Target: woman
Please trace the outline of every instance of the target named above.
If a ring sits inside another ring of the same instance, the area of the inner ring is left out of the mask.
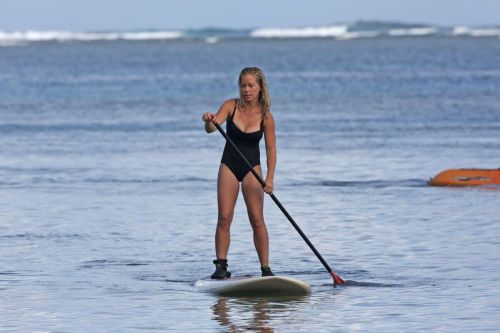
[[[253,233],[254,244],[261,264],[262,276],[274,276],[269,266],[269,243],[268,234],[263,215],[263,207],[264,191],[271,194],[273,190],[273,181],[276,163],[275,123],[270,110],[270,99],[264,73],[258,68],[252,67],[242,69],[239,78],[239,98],[227,100],[221,106],[216,114],[204,113],[202,119],[205,123],[205,130],[209,133],[216,131],[213,121],[221,124],[227,120],[227,134],[245,156],[256,171],[261,175],[259,143],[264,135],[267,160],[267,174],[265,180],[266,187],[262,188],[259,182],[242,159],[228,142],[225,146],[218,174],[217,188],[218,208],[218,219],[215,237],[216,260],[213,261],[217,268],[211,277],[215,279],[229,278],[231,274],[227,269],[227,257],[230,241],[230,227],[232,222],[234,210],[241,182],[241,187]]]

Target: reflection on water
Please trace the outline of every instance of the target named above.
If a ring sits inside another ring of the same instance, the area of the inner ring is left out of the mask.
[[[218,322],[225,331],[230,332],[239,332],[247,330],[251,330],[261,332],[274,332],[275,321],[280,322],[293,317],[293,312],[297,312],[305,304],[309,303],[309,296],[297,296],[295,297],[273,297],[264,299],[262,298],[237,298],[221,297],[213,304],[212,309],[214,315],[213,319]]]

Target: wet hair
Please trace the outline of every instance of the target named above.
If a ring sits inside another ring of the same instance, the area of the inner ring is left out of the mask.
[[[262,70],[256,67],[247,67],[242,69],[239,76],[238,82],[238,86],[241,87],[242,80],[244,76],[250,74],[254,76],[256,80],[260,87],[260,90],[258,100],[262,110],[262,117],[270,110],[271,104],[267,82],[264,74]],[[242,95],[241,88],[240,89],[240,94],[239,103],[241,107],[245,108],[245,102]]]

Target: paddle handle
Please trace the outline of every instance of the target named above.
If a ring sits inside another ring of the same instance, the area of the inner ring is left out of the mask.
[[[328,272],[332,276],[334,283],[334,287],[338,284],[344,284],[345,282],[335,273],[315,247],[297,224],[292,217],[281,203],[273,193],[269,193],[270,196],[299,234],[323,265]],[[262,178],[255,170],[247,159],[216,121],[212,120],[212,122],[218,130],[237,153],[244,161],[263,188],[267,185]]]

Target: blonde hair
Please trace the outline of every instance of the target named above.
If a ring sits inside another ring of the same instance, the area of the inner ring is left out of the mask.
[[[239,76],[238,83],[239,87],[241,87],[242,80],[244,76],[249,74],[253,75],[256,79],[260,87],[260,91],[258,101],[262,109],[262,116],[264,117],[267,112],[270,111],[271,103],[267,82],[264,74],[262,70],[256,67],[247,67],[242,69]],[[244,108],[245,107],[245,103],[242,95],[241,88],[239,90],[240,92],[239,105]]]

